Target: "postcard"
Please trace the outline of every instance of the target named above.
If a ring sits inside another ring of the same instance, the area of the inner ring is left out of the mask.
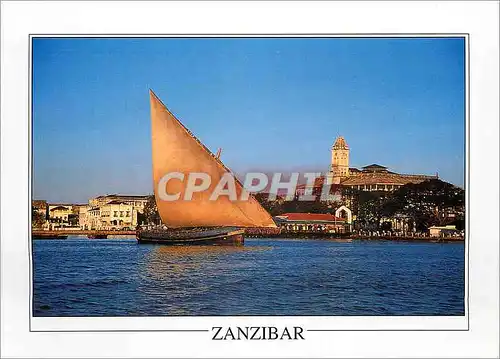
[[[41,31],[33,25],[24,24],[27,86],[22,128],[28,132],[26,157],[12,157],[14,143],[8,142],[2,154],[26,169],[17,177],[25,198],[15,207],[2,199],[3,222],[13,229],[2,234],[2,313],[16,304],[24,319],[9,313],[1,338],[11,338],[6,357],[99,357],[332,357],[411,356],[498,355],[498,326],[498,293],[489,300],[473,295],[473,286],[498,290],[498,272],[483,272],[498,265],[498,242],[484,219],[499,211],[475,212],[472,195],[480,186],[474,173],[491,173],[472,158],[472,152],[492,160],[498,155],[474,145],[471,128],[484,123],[471,115],[472,75],[474,34],[470,31],[401,32],[201,32],[125,33],[81,31],[63,21],[66,10],[101,11],[95,20],[100,25],[111,9],[97,4],[64,3],[53,15],[58,31]],[[170,9],[183,20],[189,10],[178,3],[137,4],[123,1],[124,12],[136,9],[141,14]],[[450,22],[458,21],[466,6],[480,13],[494,6],[450,3]],[[39,6],[6,5],[12,15],[22,10],[32,17]],[[25,250],[22,262],[8,258],[15,245]],[[498,76],[476,91],[498,91]],[[309,11],[339,6],[328,2],[303,8]],[[268,6],[244,3],[251,12]],[[2,129],[14,122],[2,113]],[[21,41],[11,34],[10,51]],[[434,4],[413,5],[418,13]],[[13,106],[6,95],[2,100],[12,114]],[[490,53],[489,71],[499,55]],[[3,72],[14,64],[6,61],[1,63]],[[483,262],[472,252],[484,250]],[[227,6],[227,14],[234,14],[234,3]],[[37,343],[26,349],[21,340]],[[352,15],[351,7],[338,7]],[[7,72],[7,83],[16,82]],[[1,192],[13,192],[3,184]],[[394,11],[406,14],[395,4]]]

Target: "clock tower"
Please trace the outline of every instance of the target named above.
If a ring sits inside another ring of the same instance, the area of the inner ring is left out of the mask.
[[[349,177],[349,148],[345,140],[341,135],[335,141],[331,151],[332,155],[331,160],[331,167],[330,171],[333,177],[334,183],[339,183],[341,179]]]

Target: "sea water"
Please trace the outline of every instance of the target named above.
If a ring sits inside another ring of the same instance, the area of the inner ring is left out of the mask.
[[[64,240],[34,240],[32,249],[33,267],[33,316],[148,316],[257,315],[464,315],[464,242],[446,243],[355,240],[348,242],[315,239],[246,239],[244,247],[216,246],[172,246],[137,244],[134,238],[97,240],[83,237],[70,237]]]

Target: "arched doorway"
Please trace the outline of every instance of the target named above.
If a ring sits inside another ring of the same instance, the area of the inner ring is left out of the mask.
[[[352,214],[351,210],[347,207],[343,205],[344,206],[339,207],[335,212],[335,216],[340,218],[344,218],[346,219],[346,223],[351,224],[352,220]]]
[[[344,205],[340,207],[335,211],[335,217],[344,218],[346,219],[347,229],[350,233],[352,230],[352,213],[350,209]]]

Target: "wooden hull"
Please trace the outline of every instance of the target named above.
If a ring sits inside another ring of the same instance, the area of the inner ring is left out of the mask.
[[[244,244],[244,230],[231,228],[219,228],[221,229],[193,230],[144,230],[138,231],[136,236],[138,243],[144,243],[170,245],[232,245],[239,246]]]

